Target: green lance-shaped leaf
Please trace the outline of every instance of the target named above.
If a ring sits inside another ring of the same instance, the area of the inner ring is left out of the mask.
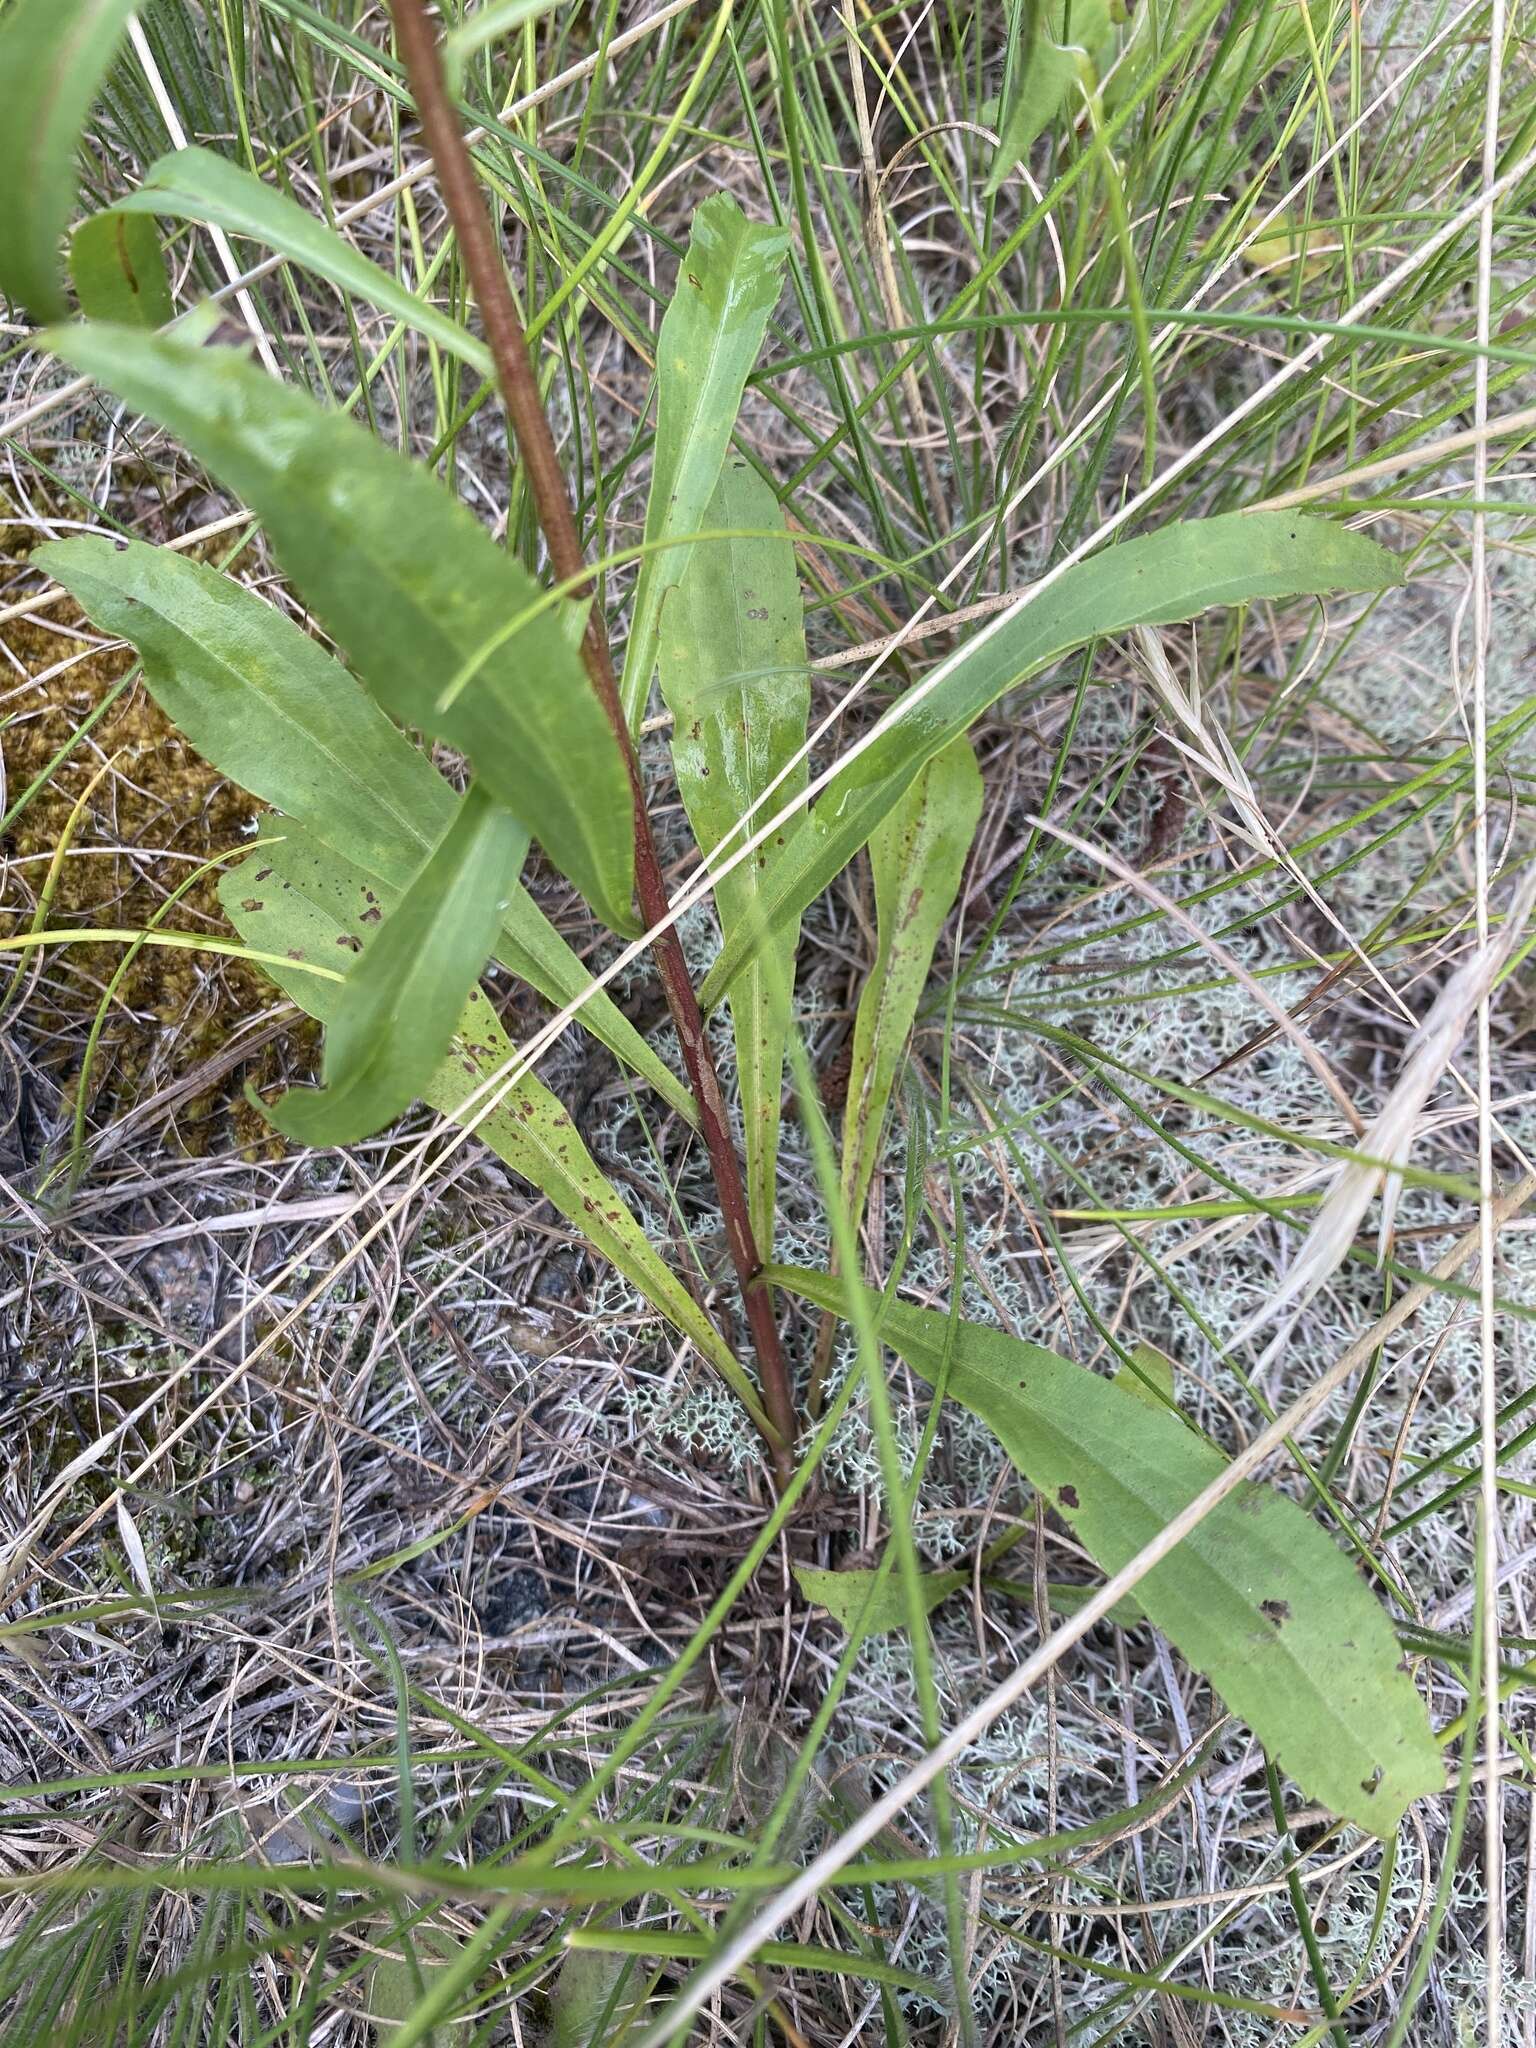
[[[1138,1583],[1135,1594],[1143,1609],[1249,1725],[1308,1795],[1375,1834],[1389,1835],[1412,1800],[1443,1789],[1444,1768],[1422,1703],[1403,1669],[1392,1623],[1348,1558],[1300,1507],[1273,1489],[1243,1482]],[[1222,1471],[1225,1459],[1172,1412],[1154,1407],[1122,1385],[996,1330],[960,1323],[946,1391],[992,1428],[1011,1459],[1107,1574],[1123,1567]],[[892,1304],[865,1290],[882,1338],[923,1378],[936,1377],[953,1325],[945,1314]],[[846,1308],[848,1282],[817,1273],[774,1269],[774,1279],[836,1314]]]
[[[52,333],[53,352],[170,430],[260,517],[286,575],[346,651],[365,684],[396,719],[446,741],[468,755],[488,793],[524,822],[552,859],[614,928],[630,930],[633,851],[628,782],[618,745],[584,672],[566,606],[541,607],[539,587],[429,471],[387,448],[360,426],[263,373],[238,353],[113,326],[85,325]],[[446,710],[438,702],[451,679],[472,668],[473,678]]]
[[[463,1007],[484,968],[508,897],[527,850],[527,833],[519,822],[474,784],[463,799],[445,833],[388,914],[377,904],[363,914],[379,927],[364,957],[348,976],[326,1032],[324,1084],[319,1090],[291,1091],[267,1111],[273,1124],[290,1138],[314,1145],[352,1143],[384,1129],[425,1093],[450,1047]]]
[[[116,212],[181,219],[254,241],[350,294],[377,307],[434,342],[488,380],[495,374],[488,349],[439,308],[408,290],[398,279],[352,246],[325,221],[239,165],[207,149],[191,146],[157,159],[138,188],[116,201]]]
[[[137,0],[10,0],[0,19],[0,260],[0,291],[38,320],[58,319],[68,310],[62,286],[62,244],[78,189],[77,153],[86,118]]]
[[[772,488],[743,462],[728,460],[705,520],[710,529],[744,528],[742,537],[700,544],[663,611],[659,650],[659,684],[673,719],[672,752],[679,790],[699,847],[707,854],[726,836],[804,745],[810,698],[802,605],[793,548]],[[756,1241],[765,1258],[772,1243],[783,1064],[799,924],[798,914],[782,920],[732,990],[730,1001],[742,1107],[749,1206]],[[775,838],[722,880],[714,895],[723,932],[756,934],[758,893],[780,850]],[[807,783],[804,760],[789,771],[769,801],[778,807]],[[766,528],[778,528],[774,538],[747,537]]]
[[[283,614],[237,581],[185,556],[136,541],[84,535],[37,549],[32,561],[66,588],[100,629],[130,641],[142,658],[146,687],[199,753],[233,781],[284,814],[366,874],[373,886],[399,892],[451,822],[458,796],[422,752],[392,723],[347,669]],[[496,958],[559,1008],[573,1002],[589,985],[591,973],[520,885],[514,887],[495,947]],[[582,1003],[581,1023],[690,1121],[697,1114],[691,1095],[603,991]]]
[[[1112,0],[1047,0],[1036,11],[1034,40],[1015,57],[1016,81],[1002,112],[998,145],[986,192],[994,195],[1035,141],[1059,116],[1074,116],[1083,106],[1083,86],[1093,90],[1116,49],[1115,21],[1122,16]]]
[[[909,1625],[905,1589],[895,1574],[888,1574],[883,1585],[874,1587],[878,1572],[865,1568],[831,1569],[794,1565],[792,1571],[805,1598],[825,1608],[848,1633],[861,1618],[865,1635],[904,1632]],[[918,1587],[924,1612],[931,1611],[970,1581],[968,1571],[949,1569],[921,1576]]]
[[[408,2022],[425,2001],[442,1993],[466,1967],[465,1944],[453,1933],[430,1922],[416,1925],[398,1937],[403,1953],[393,1953],[388,1936],[374,1935],[375,1944],[391,1950],[369,1971],[366,1994],[367,2017],[376,2023],[376,2037],[386,2040]],[[472,2016],[438,2021],[424,2038],[438,2048],[467,2048],[477,2028]]]
[[[761,893],[769,926],[804,909],[832,881],[899,801],[923,766],[1004,695],[1092,639],[1119,633],[1133,626],[1188,620],[1213,607],[1350,590],[1381,590],[1403,581],[1398,558],[1368,538],[1326,521],[1278,511],[1223,515],[1175,524],[1106,550],[1068,568],[1034,600],[984,626],[913,691],[924,693],[905,710],[897,699],[874,743],[836,775],[792,834]],[[721,952],[700,993],[705,1006],[715,1005],[750,954],[751,938],[741,934]]]
[[[75,229],[70,242],[70,270],[81,312],[88,318],[115,321],[154,330],[172,319],[174,311],[164,256],[154,221],[118,208],[92,215]]]
[[[736,1393],[760,1430],[770,1428],[752,1383],[707,1315],[654,1250],[637,1220],[593,1159],[571,1118],[553,1094],[534,1075],[525,1075],[488,1115],[467,1106],[485,1081],[508,1068],[516,1052],[485,993],[476,989],[464,1005],[451,1052],[438,1066],[422,1095],[428,1105],[461,1124],[477,1117],[475,1134],[504,1162],[535,1187],[698,1351]],[[348,986],[302,971],[302,963],[317,962],[352,973],[383,926],[367,921],[375,909],[388,913],[397,899],[300,829],[292,827],[283,839],[260,845],[219,884],[222,907],[247,945],[295,963],[295,973],[268,966],[270,978],[306,1013],[330,1025]]]
[[[941,927],[955,899],[981,811],[983,783],[968,739],[960,738],[932,759],[869,839],[877,919],[877,955],[860,998],[853,1031],[842,1158],[842,1191],[845,1213],[860,1219],[880,1149],[899,1066],[927,978]]]
[[[862,1618],[862,1634],[905,1633],[909,1625],[905,1588],[889,1571],[883,1584],[876,1586],[879,1568],[850,1567],[831,1569],[793,1565],[796,1582],[807,1599],[827,1609],[834,1620],[849,1634]],[[972,1582],[972,1571],[953,1568],[922,1574],[917,1582],[924,1612],[929,1613]],[[1044,1589],[1051,1609],[1069,1615],[1085,1604],[1093,1588],[1084,1585],[1048,1583]],[[1113,1606],[1109,1618],[1126,1627],[1140,1626],[1147,1619],[1138,1602],[1128,1596]],[[1008,1588],[1033,1597],[1035,1588]],[[984,1578],[982,1586],[991,1588],[993,1582]]]
[[[672,299],[663,318],[657,344],[657,422],[644,535],[646,543],[682,541],[703,528],[736,422],[746,381],[757,359],[769,317],[780,293],[788,245],[787,231],[749,222],[730,198],[719,193],[698,207]],[[643,558],[621,685],[625,713],[636,731],[645,712],[656,655],[663,601],[684,575],[692,550],[687,544],[659,548]]]

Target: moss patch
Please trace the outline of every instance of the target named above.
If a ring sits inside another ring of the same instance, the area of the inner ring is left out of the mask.
[[[23,617],[0,627],[11,671],[0,738],[9,806],[45,771],[48,778],[0,842],[9,877],[0,906],[0,932],[27,928],[76,803],[102,767],[57,876],[48,926],[142,929],[198,863],[241,849],[262,817],[262,806],[197,756],[137,681],[124,688],[82,739],[80,730],[132,667],[132,651],[91,652],[52,674],[81,644],[55,628],[78,622],[78,609],[62,600],[44,617]],[[215,1059],[242,1017],[272,1006],[276,993],[257,971],[237,960],[146,945],[136,955],[113,1002],[86,1085],[94,1124],[123,1113],[151,1092],[171,1090],[164,1137],[188,1153],[202,1154],[228,1141],[269,1151],[274,1136],[240,1094],[244,1077],[269,1078],[279,1055],[272,1045],[236,1072],[216,1072],[199,1088],[199,1070]],[[34,1062],[54,1077],[68,1101],[78,1086],[85,1041],[124,948],[115,944],[54,948],[40,977],[30,964],[21,1024]],[[165,918],[167,928],[226,935],[213,872],[195,881]],[[297,1019],[287,1047],[311,1064],[316,1033]]]

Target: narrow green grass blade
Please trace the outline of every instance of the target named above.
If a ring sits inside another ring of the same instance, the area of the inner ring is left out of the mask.
[[[1272,1489],[1245,1483],[1215,1509],[1136,1589],[1143,1607],[1310,1796],[1374,1834],[1389,1835],[1412,1800],[1443,1789],[1444,1769],[1422,1702],[1404,1671],[1393,1625],[1342,1552],[1297,1505]],[[999,1331],[961,1323],[947,1391],[992,1428],[1010,1457],[1107,1573],[1122,1567],[1221,1471],[1224,1459],[1171,1413],[1159,1412],[1118,1384]],[[921,1377],[936,1374],[951,1324],[948,1316],[895,1303],[885,1307],[880,1335]],[[823,1274],[774,1269],[774,1280],[837,1314],[849,1283]],[[882,1297],[870,1292],[871,1313],[879,1312]]]
[[[312,1145],[352,1143],[385,1128],[424,1094],[450,1047],[462,1009],[485,966],[508,894],[528,849],[525,828],[475,784],[466,794],[445,834],[387,915],[374,903],[361,916],[377,929],[348,977],[327,1029],[323,1088],[289,1092],[267,1110],[271,1121],[287,1136]]]
[[[86,118],[137,0],[11,0],[0,22],[0,193],[0,291],[40,321],[61,318],[68,310],[62,287],[62,243],[77,192],[77,151]]]
[[[471,59],[498,39],[553,9],[557,0],[492,0],[490,4],[449,30],[442,38],[440,56],[449,93],[456,98],[462,90],[466,69]]]
[[[182,554],[133,541],[83,536],[38,548],[32,561],[63,585],[101,629],[131,642],[142,658],[146,687],[196,750],[230,779],[285,814],[380,885],[398,893],[446,828],[458,803],[455,791],[344,667],[287,617],[236,581]],[[520,885],[513,887],[495,949],[496,957],[559,1008],[579,998],[591,980],[590,972]],[[603,991],[584,1001],[581,1023],[691,1123],[697,1111],[691,1095]]]
[[[581,1026],[652,1087],[673,1112],[691,1126],[697,1123],[698,1106],[686,1084],[680,1080],[603,989],[592,990],[592,969],[569,945],[524,887],[519,885],[511,892],[494,957],[560,1010],[579,1003]]]
[[[164,256],[155,222],[116,207],[82,221],[71,236],[69,266],[80,310],[86,317],[153,329],[171,321],[174,311]]]
[[[742,537],[700,545],[663,611],[658,663],[662,696],[673,717],[672,754],[680,794],[699,847],[706,854],[725,837],[803,748],[811,706],[803,612],[794,552],[772,489],[742,461],[727,461],[705,520],[706,528],[780,529],[779,538]],[[800,918],[796,913],[781,920],[732,991],[730,1001],[740,1087],[749,1205],[757,1245],[766,1258],[772,1243],[788,995],[792,985]],[[723,932],[760,935],[757,907],[762,881],[779,855],[772,841],[720,882],[714,897]],[[770,801],[780,804],[806,785],[804,760],[790,770]]]
[[[1178,523],[1106,550],[1065,570],[1036,600],[986,626],[924,682],[921,701],[904,710],[898,701],[874,743],[836,775],[789,841],[761,893],[769,927],[814,900],[892,810],[921,768],[1002,696],[1085,642],[1141,624],[1186,621],[1213,607],[1312,594],[1389,588],[1403,580],[1397,557],[1366,537],[1324,521],[1282,512],[1255,512]],[[717,1002],[750,955],[749,937],[725,945],[700,994],[706,1006]]]
[[[858,1224],[878,1159],[899,1067],[927,978],[939,933],[955,899],[981,811],[984,787],[969,741],[962,737],[933,758],[869,839],[877,918],[877,955],[860,997],[853,1031],[842,1154],[841,1182],[844,1210]]]
[[[163,216],[216,227],[256,242],[341,289],[377,307],[428,338],[487,379],[494,373],[487,347],[427,299],[416,294],[342,238],[329,224],[234,162],[207,149],[191,146],[164,156],[151,166],[140,186],[114,203],[116,212]]]
[[[641,1226],[595,1161],[560,1101],[532,1075],[526,1075],[476,1127],[477,1136],[530,1183],[690,1341],[740,1398],[760,1430],[768,1427],[753,1385],[708,1317],[650,1245]],[[363,920],[376,908],[388,910],[391,898],[336,855],[295,828],[282,841],[261,845],[220,883],[220,903],[244,939],[256,934],[277,958],[345,967],[366,949],[373,928]],[[480,1084],[511,1064],[515,1051],[485,994],[475,989],[464,1006],[451,1053],[437,1068],[422,1093],[427,1104],[458,1122],[468,1119],[465,1102]],[[280,988],[307,1013],[328,1024],[335,1015],[346,985],[275,965],[268,970]]]
[[[872,1982],[932,1994],[938,1987],[932,1979],[887,1963],[872,1955],[838,1951],[815,1944],[768,1942],[758,1952],[758,1960],[766,1966],[851,1976]],[[575,1952],[707,1960],[714,1952],[719,1938],[712,1934],[675,1933],[662,1930],[621,1930],[595,1927],[578,1930],[568,1937],[568,1946]]]
[[[780,292],[788,238],[782,229],[748,222],[733,200],[720,193],[700,205],[657,344],[657,422],[644,537],[648,544],[683,538],[704,527],[738,414],[745,383],[758,357],[769,316]],[[648,699],[664,598],[685,573],[692,550],[685,545],[661,548],[644,558],[620,688],[626,715],[637,730]]]
[[[565,607],[538,606],[539,587],[428,470],[404,459],[347,419],[263,373],[238,354],[118,327],[88,325],[53,332],[53,352],[171,430],[260,517],[285,571],[348,653],[365,683],[393,716],[466,752],[490,795],[523,820],[550,857],[615,929],[631,930],[633,850],[627,779],[617,744],[585,675]],[[438,706],[440,688],[497,635],[507,619],[527,612],[526,626],[484,658],[473,683],[447,711]]]

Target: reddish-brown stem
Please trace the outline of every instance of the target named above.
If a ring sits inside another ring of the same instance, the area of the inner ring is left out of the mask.
[[[712,1170],[727,1241],[754,1345],[766,1411],[778,1440],[769,1443],[779,1483],[790,1473],[796,1419],[791,1383],[777,1328],[771,1291],[763,1279],[738,1159],[704,1022],[675,928],[646,806],[640,768],[622,707],[604,625],[594,604],[583,643],[583,660],[625,761],[632,798],[637,901],[647,927],[663,926],[654,948]],[[495,231],[443,82],[436,41],[422,0],[390,0],[397,41],[447,209],[480,311],[509,421],[556,577],[562,582],[579,577],[586,566],[567,485],[507,277]]]

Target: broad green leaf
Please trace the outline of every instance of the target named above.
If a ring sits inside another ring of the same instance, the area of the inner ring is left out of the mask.
[[[805,1598],[825,1608],[846,1631],[850,1631],[863,1614],[863,1632],[869,1635],[904,1631],[908,1625],[905,1590],[899,1578],[889,1573],[866,1613],[864,1605],[877,1574],[874,1568],[827,1569],[794,1565],[794,1576]],[[930,1612],[969,1581],[969,1572],[952,1569],[922,1576],[919,1585],[924,1612]]]
[[[70,269],[80,310],[87,318],[117,321],[154,330],[172,320],[174,311],[164,257],[154,222],[117,207],[90,217],[75,229],[70,243]]]
[[[878,1161],[895,1080],[927,978],[941,927],[954,902],[981,812],[983,784],[969,741],[962,736],[930,761],[869,839],[877,918],[877,955],[860,997],[853,1031],[842,1158],[842,1193],[845,1212],[857,1222],[862,1216],[872,1174]]]
[[[384,311],[432,341],[489,380],[494,373],[488,348],[430,301],[409,291],[393,274],[371,261],[320,218],[230,159],[193,145],[157,159],[138,188],[117,201],[115,211],[181,219],[253,240],[344,291]]]
[[[593,2044],[622,2037],[621,2023],[626,2013],[644,1993],[645,1981],[624,1958],[579,1945],[589,1930],[581,1929],[567,1947],[549,1993],[549,2048],[593,2048]],[[632,1987],[626,1995],[621,1989],[621,1980],[628,1974]]]
[[[1393,1625],[1348,1558],[1298,1505],[1272,1489],[1244,1482],[1140,1581],[1135,1593],[1147,1615],[1210,1681],[1309,1795],[1375,1834],[1389,1834],[1413,1800],[1443,1789],[1444,1768],[1421,1701],[1405,1673]],[[1118,1571],[1223,1469],[1223,1455],[1170,1412],[1157,1410],[1119,1384],[996,1330],[961,1322],[954,1346],[947,1392],[990,1426],[1015,1464],[1107,1573]],[[866,1289],[882,1337],[922,1378],[934,1379],[953,1327],[947,1315],[883,1301]],[[822,1274],[775,1269],[773,1278],[835,1314],[845,1309],[847,1283]]]
[[[762,908],[771,925],[806,908],[837,875],[901,798],[922,767],[1004,695],[1090,640],[1122,632],[1136,624],[1178,623],[1215,607],[1350,590],[1380,590],[1403,581],[1398,558],[1366,537],[1322,520],[1285,512],[1254,512],[1176,523],[1076,563],[1032,601],[984,626],[920,686],[927,693],[905,713],[898,699],[874,743],[836,775],[792,835],[764,885]],[[725,945],[700,994],[705,1006],[716,1004],[750,953],[750,939]]]
[[[1113,1379],[1129,1393],[1153,1407],[1167,1412],[1176,1410],[1174,1363],[1168,1356],[1150,1343],[1138,1340],[1133,1346],[1130,1363],[1117,1368]]]
[[[732,458],[723,470],[705,522],[710,529],[779,529],[781,537],[712,541],[699,546],[663,609],[658,664],[662,696],[673,717],[672,756],[682,799],[700,851],[710,853],[804,746],[811,694],[795,554],[772,488],[743,462]],[[772,1244],[784,1053],[799,927],[797,914],[781,921],[732,990],[730,999],[745,1139],[748,1199],[756,1243],[765,1258]],[[780,851],[774,839],[721,881],[714,895],[723,932],[756,935],[759,889]],[[791,768],[770,799],[777,807],[806,785],[804,760]]]
[[[456,793],[343,666],[283,614],[235,580],[185,556],[136,541],[83,536],[38,548],[32,560],[66,588],[99,627],[134,644],[151,694],[200,754],[240,786],[288,816],[378,884],[398,892],[448,827],[458,800]],[[590,983],[590,972],[521,886],[513,890],[496,948],[496,957],[559,1008],[575,1000]],[[584,1002],[581,1023],[690,1121],[697,1115],[691,1095],[603,991]]]
[[[397,1938],[410,1944],[411,1956],[392,1954],[374,1964],[368,1979],[367,2017],[376,2023],[374,2032],[381,2045],[393,2040],[422,2003],[463,1960],[463,1943],[447,1929],[430,1922],[415,1925]],[[424,2036],[430,2048],[467,2048],[477,2029],[473,2017],[441,2021]]]
[[[760,1429],[769,1428],[755,1390],[716,1327],[651,1246],[640,1224],[590,1154],[575,1125],[556,1097],[530,1073],[475,1125],[477,1137],[532,1185],[692,1343],[739,1397]],[[280,840],[261,844],[219,884],[222,907],[246,943],[297,964],[316,961],[351,972],[354,959],[365,958],[377,926],[366,921],[375,909],[388,913],[396,898],[295,826]],[[477,988],[464,1006],[452,1050],[422,1092],[432,1108],[460,1123],[477,1113],[465,1106],[484,1082],[509,1067],[515,1052],[488,998]],[[301,1009],[328,1025],[337,1013],[346,985],[273,965],[267,973]]]
[[[77,151],[86,118],[137,0],[9,0],[0,19],[0,289],[38,321],[58,319],[68,311],[62,286],[62,244],[78,190]]]
[[[432,474],[383,445],[362,427],[265,374],[238,353],[122,328],[89,324],[52,333],[52,351],[170,430],[260,518],[288,578],[344,648],[361,678],[393,716],[467,753],[487,792],[526,824],[550,857],[615,929],[630,930],[633,851],[629,789],[622,756],[582,666],[565,605],[539,608],[540,588]],[[446,711],[437,701],[447,682],[471,665],[475,678]],[[519,631],[505,638],[507,622],[530,613]]]
[[[462,1009],[485,966],[511,889],[528,848],[523,826],[475,785],[465,795],[443,837],[387,914],[376,903],[363,912],[363,921],[377,925],[371,945],[347,978],[326,1033],[323,1088],[289,1092],[266,1113],[283,1134],[311,1145],[354,1143],[388,1126],[426,1092],[452,1042]]]
[[[644,535],[646,543],[683,541],[703,527],[737,419],[745,383],[758,357],[769,316],[780,293],[789,240],[786,230],[749,222],[730,197],[719,193],[700,205],[657,344],[657,421]],[[687,544],[663,547],[643,557],[621,684],[622,701],[632,728],[637,731],[648,701],[663,601],[684,575],[692,549]]]
[[[131,641],[144,663],[145,681],[160,706],[201,755],[242,788],[309,827],[356,865],[401,888],[446,828],[456,805],[455,793],[421,750],[410,743],[354,678],[295,622],[234,579],[180,554],[134,540],[81,536],[39,547],[32,559],[65,587],[100,629]]]
[[[1124,16],[1113,0],[1046,0],[1036,11],[1035,41],[1016,58],[1016,82],[1001,117],[998,147],[986,189],[988,196],[995,195],[1038,137],[1059,117],[1081,111],[1084,89],[1094,90],[1115,49],[1115,22]]]

